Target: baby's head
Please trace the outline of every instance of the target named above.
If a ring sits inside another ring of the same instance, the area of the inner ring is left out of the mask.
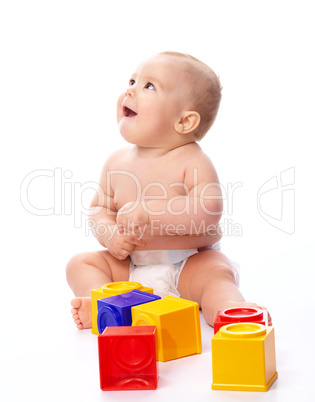
[[[221,96],[221,86],[218,78],[208,66],[192,56],[174,52],[163,52],[141,63],[130,79],[128,88],[120,97],[118,101],[117,114],[120,132],[127,141],[141,146],[168,147],[176,146],[193,141],[200,140],[207,132],[215,120],[219,107]]]
[[[158,56],[162,56],[169,57],[175,64],[181,74],[186,93],[187,105],[187,110],[195,110],[200,116],[200,123],[193,133],[197,141],[200,140],[204,137],[211,127],[215,120],[219,109],[221,98],[221,90],[222,88],[219,79],[213,70],[206,64],[190,55],[176,52],[163,52],[158,54]]]

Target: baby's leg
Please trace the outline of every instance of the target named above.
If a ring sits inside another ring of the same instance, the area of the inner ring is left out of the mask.
[[[182,297],[197,302],[202,310],[204,317],[208,324],[213,325],[217,311],[232,307],[239,306],[256,307],[265,308],[253,303],[246,302],[236,284],[232,265],[228,258],[218,250],[209,249],[203,250],[189,258],[185,265],[179,278],[178,291]],[[270,317],[269,321],[271,325]]]
[[[83,253],[73,256],[67,265],[66,270],[68,283],[73,292],[76,297],[71,301],[73,318],[76,324],[79,329],[86,328],[91,328],[92,323],[91,312],[91,306],[90,293],[91,289],[97,288],[107,283],[121,281],[128,281],[129,277],[129,258],[122,261],[116,259],[106,250],[95,252]]]

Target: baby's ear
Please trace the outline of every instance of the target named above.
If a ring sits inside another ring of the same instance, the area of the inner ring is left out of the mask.
[[[199,113],[194,111],[184,111],[180,119],[175,123],[174,127],[177,132],[181,134],[188,134],[195,130],[199,125],[200,123],[200,118],[201,120]]]

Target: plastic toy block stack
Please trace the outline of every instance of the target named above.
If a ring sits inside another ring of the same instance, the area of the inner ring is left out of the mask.
[[[107,327],[102,335],[98,336],[99,355],[100,386],[102,390],[151,390],[157,388],[158,370],[156,358],[156,327],[151,326],[147,327],[124,327]]]
[[[91,299],[92,321],[92,333],[98,335],[99,333],[97,325],[97,317],[98,313],[97,300],[113,296],[130,292],[133,290],[138,290],[149,293],[153,294],[153,288],[143,287],[139,282],[114,282],[106,284],[100,288],[94,289],[91,290]]]
[[[133,290],[130,292],[102,299],[97,300],[98,312],[97,319],[97,323],[99,334],[103,333],[106,327],[119,326],[131,326],[132,322],[131,311],[131,307],[154,301],[160,299],[160,297],[156,295],[151,294],[136,290]]]
[[[221,327],[229,324],[234,323],[249,322],[256,323],[268,326],[268,312],[257,308],[247,307],[245,308],[231,308],[220,311],[217,313],[214,324],[214,334],[216,334]]]
[[[157,360],[164,362],[202,352],[199,310],[198,304],[187,300],[169,296],[163,299],[158,296],[133,288],[144,289],[140,284],[132,282],[125,282],[121,283],[113,283],[92,291],[98,311],[96,321],[100,335],[98,336],[100,384],[102,390],[112,390],[155,389],[157,385]],[[114,296],[107,296],[112,290],[120,292]],[[104,294],[108,297],[98,297]]]
[[[199,307],[197,303],[175,297],[168,296],[162,299],[134,307],[132,307],[132,326],[145,326],[152,325],[157,327],[158,349],[158,360],[164,362],[202,352]]]
[[[268,322],[268,313],[260,309],[246,308],[236,308],[219,311],[215,321],[215,334],[212,339],[212,362],[213,378],[212,389],[219,390],[267,391],[275,381],[278,376],[276,369],[275,340],[273,327],[267,326]]]

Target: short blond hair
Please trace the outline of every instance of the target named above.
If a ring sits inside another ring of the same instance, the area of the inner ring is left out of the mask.
[[[180,58],[183,63],[181,63],[180,67],[184,72],[188,73],[191,80],[190,84],[189,99],[189,107],[200,114],[201,120],[199,126],[194,130],[193,134],[198,141],[202,139],[209,130],[216,118],[218,112],[221,99],[221,92],[222,88],[218,77],[215,73],[209,66],[198,59],[188,54],[168,51],[157,54],[163,56],[168,56]]]

